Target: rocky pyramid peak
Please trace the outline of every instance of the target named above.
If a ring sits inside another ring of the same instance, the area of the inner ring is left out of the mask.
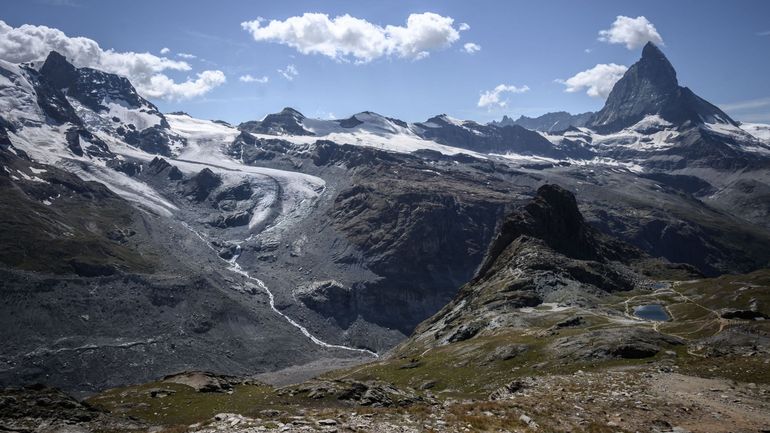
[[[613,88],[602,110],[595,115],[588,126],[600,132],[615,132],[633,125],[650,115],[658,115],[677,126],[692,126],[703,123],[727,123],[737,125],[730,117],[718,108],[699,97],[687,88],[679,86],[675,69],[658,46],[650,42],[643,48],[640,60],[630,67]]]
[[[638,68],[638,73],[640,78],[648,80],[654,85],[662,90],[667,89],[674,90],[678,85],[676,72],[673,66],[661,50],[653,42],[648,42],[643,49],[641,59],[633,67]]]

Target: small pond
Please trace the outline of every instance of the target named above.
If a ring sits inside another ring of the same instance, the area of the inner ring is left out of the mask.
[[[653,321],[666,321],[670,319],[670,317],[662,305],[658,304],[651,304],[634,307],[633,311],[634,315],[642,319]]]

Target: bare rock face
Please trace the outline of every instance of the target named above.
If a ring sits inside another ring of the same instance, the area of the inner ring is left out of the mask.
[[[40,70],[41,73],[54,87],[59,89],[72,86],[77,81],[78,77],[77,69],[72,64],[67,61],[65,57],[56,51],[52,51],[47,58]]]
[[[366,180],[351,188],[341,191],[336,198],[332,212],[336,226],[356,247],[365,252],[364,260],[368,268],[382,278],[376,281],[371,281],[356,288],[356,307],[364,319],[410,334],[418,323],[436,312],[456,294],[457,289],[471,278],[482,257],[504,205],[499,194],[485,189],[483,185],[470,185],[466,188],[478,194],[463,194],[442,186],[439,181],[407,186],[408,178],[394,182],[373,184]],[[355,262],[356,258],[347,256],[336,259],[341,263]],[[440,179],[445,185],[454,180]],[[367,168],[365,174],[377,173]]]
[[[696,125],[704,122],[737,125],[726,113],[696,95],[688,88],[679,86],[674,68],[659,48],[649,41],[643,50],[641,59],[629,68],[621,80],[617,82],[609,96],[603,109],[597,113],[588,126],[601,132],[614,132],[635,124],[648,115],[658,114],[664,119],[676,125]]]
[[[404,389],[398,388],[386,382],[380,381],[334,380],[312,380],[299,385],[278,390],[278,395],[286,395],[293,396],[300,395],[312,399],[324,399],[333,398],[357,406],[379,407],[408,406],[418,402],[427,402],[426,398],[420,396],[412,389]]]
[[[313,282],[299,287],[293,291],[293,295],[300,301],[308,307],[320,313],[325,317],[331,317],[343,328],[347,328],[356,318],[358,314],[355,295],[353,290],[336,281],[330,280]]]
[[[205,168],[185,182],[185,188],[184,195],[196,202],[201,202],[207,199],[214,190],[222,184],[221,177],[208,168]]]
[[[189,371],[165,376],[162,381],[168,383],[175,383],[189,386],[200,392],[212,392],[217,393],[230,392],[235,385],[248,384],[252,384],[256,383],[255,381],[228,375],[220,375],[208,372],[196,371]]]
[[[537,195],[522,211],[510,214],[503,223],[499,233],[492,243],[477,276],[482,277],[489,270],[500,255],[513,241],[521,236],[527,236],[543,240],[547,245],[556,251],[574,258],[596,260],[600,258],[599,245],[595,238],[594,233],[585,222],[578,208],[574,195],[556,185],[544,185],[538,190]]]
[[[644,328],[617,328],[593,331],[577,336],[562,337],[554,342],[550,348],[559,357],[577,361],[609,359],[636,359],[652,357],[662,350],[670,347],[684,344],[684,340],[657,332],[653,330]]]

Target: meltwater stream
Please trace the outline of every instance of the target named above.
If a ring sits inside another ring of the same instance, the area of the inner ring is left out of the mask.
[[[265,291],[269,299],[269,305],[272,310],[283,318],[290,324],[296,328],[316,345],[327,348],[332,348],[362,353],[378,358],[378,354],[370,350],[357,348],[341,345],[337,345],[325,342],[311,334],[305,327],[298,323],[275,307],[274,295],[264,283],[260,279],[253,277],[246,271],[241,268],[237,261],[240,255],[240,246],[238,246],[238,252],[231,260],[226,260],[220,257],[218,253],[202,235],[183,221],[183,225],[205,243],[207,247],[216,253],[219,258],[229,264],[227,269],[232,272],[240,275],[254,282]]]

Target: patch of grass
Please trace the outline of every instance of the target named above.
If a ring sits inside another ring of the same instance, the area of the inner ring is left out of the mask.
[[[86,400],[91,404],[119,415],[130,416],[150,423],[169,426],[180,425],[188,425],[208,420],[218,413],[229,412],[258,416],[261,410],[270,409],[285,409],[292,406],[291,402],[273,393],[272,387],[261,385],[236,385],[231,394],[223,393],[201,393],[186,385],[160,382],[151,382],[146,384],[112,389]],[[170,391],[166,397],[151,397],[152,390],[166,390]]]
[[[681,373],[696,376],[707,378],[724,378],[734,380],[740,382],[752,383],[770,384],[770,364],[766,363],[767,358],[758,356],[727,356],[723,357],[716,357],[704,358],[696,357],[682,358],[678,363]]]

